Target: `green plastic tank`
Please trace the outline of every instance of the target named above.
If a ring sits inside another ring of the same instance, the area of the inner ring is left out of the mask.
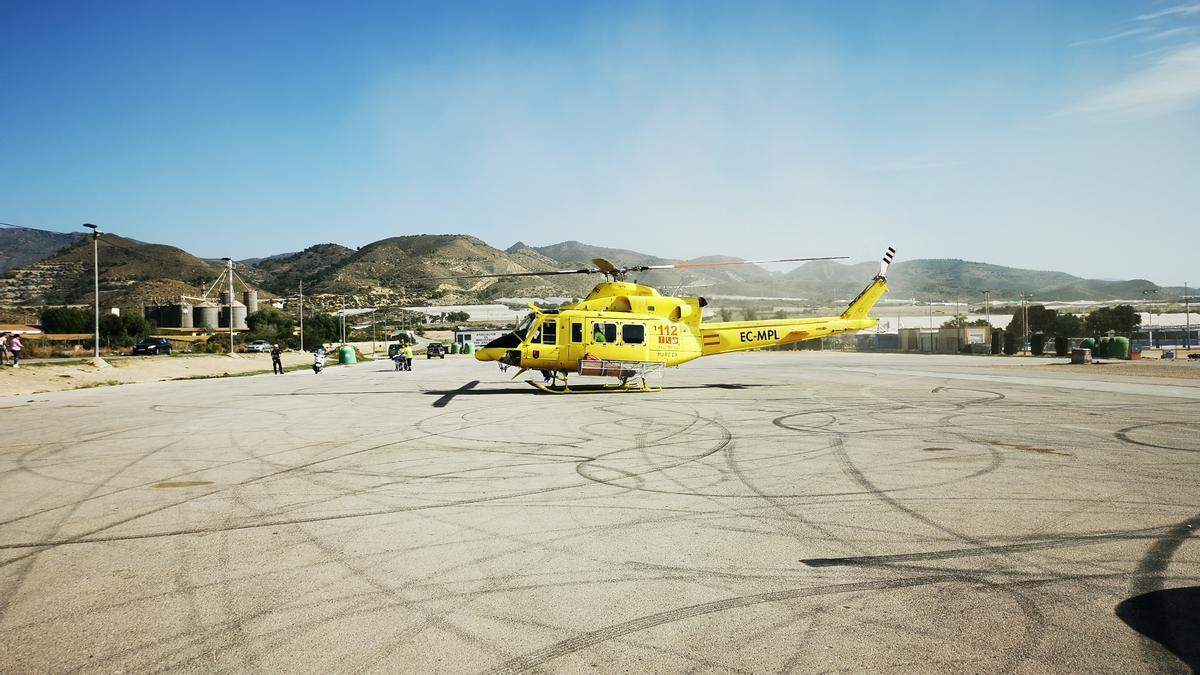
[[[1111,338],[1108,354],[1109,358],[1115,358],[1127,360],[1130,358],[1130,343],[1128,338],[1121,336]]]
[[[1089,337],[1081,341],[1079,348],[1082,349],[1090,349],[1094,351],[1096,347],[1096,339]]]
[[[1096,348],[1093,353],[1094,356],[1101,358],[1109,358],[1109,353],[1111,346],[1111,338],[1107,336],[1098,339]]]
[[[462,354],[474,354],[474,347],[472,342],[468,341],[464,341],[462,344]]]
[[[453,342],[450,344],[449,353],[452,354],[458,354],[460,351],[460,342]]]
[[[348,345],[345,345],[339,348],[339,363],[344,364],[356,364],[356,356],[354,348]]]

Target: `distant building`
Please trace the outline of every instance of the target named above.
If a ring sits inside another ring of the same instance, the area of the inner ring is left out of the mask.
[[[453,341],[459,344],[470,341],[476,346],[481,346],[511,331],[507,330],[501,330],[479,327],[455,327]]]
[[[990,353],[991,329],[985,326],[981,327],[972,326],[963,328],[945,327],[932,329],[920,328],[902,328],[899,333],[899,350],[928,353],[956,353],[969,350],[974,353]]]

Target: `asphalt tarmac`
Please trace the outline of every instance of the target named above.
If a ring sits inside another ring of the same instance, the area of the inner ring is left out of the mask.
[[[660,394],[546,395],[472,359],[418,360],[410,374],[379,362],[283,375],[141,384],[0,399],[0,671],[546,672],[615,671],[1187,672],[1200,664],[1200,381],[1114,377],[1104,367],[1052,368],[1038,360],[800,352],[743,354],[703,360],[668,373]]]

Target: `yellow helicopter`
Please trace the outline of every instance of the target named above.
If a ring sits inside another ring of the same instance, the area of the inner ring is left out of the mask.
[[[579,303],[557,309],[533,308],[513,331],[495,339],[475,351],[477,360],[498,362],[502,368],[519,367],[516,377],[529,370],[541,371],[545,383],[529,382],[547,393],[572,393],[626,391],[659,391],[645,381],[667,367],[673,367],[701,357],[792,343],[871,328],[879,321],[866,315],[887,290],[886,274],[896,249],[889,247],[883,258],[879,272],[840,316],[727,322],[702,322],[705,298],[663,296],[654,288],[625,280],[629,273],[653,270],[841,259],[837,257],[673,264],[618,267],[603,259],[593,259],[594,268],[542,272],[474,275],[455,279],[600,273],[606,277]],[[568,378],[573,375],[615,378],[618,383],[582,388],[570,388]]]

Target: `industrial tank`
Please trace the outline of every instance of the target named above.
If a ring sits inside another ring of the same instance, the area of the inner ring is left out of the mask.
[[[233,329],[242,329],[246,328],[246,317],[247,315],[246,306],[239,303],[235,303],[232,308],[234,322]],[[219,311],[219,327],[225,328],[229,328],[229,311],[230,309],[228,305],[222,305]]]
[[[181,328],[193,328],[193,306],[189,303],[180,303],[173,305],[172,318],[177,318],[177,326]]]
[[[217,328],[219,319],[219,311],[217,307],[210,304],[196,305],[193,308],[193,327],[198,328]]]
[[[243,303],[245,306],[248,314],[252,314],[258,312],[258,300],[257,291],[251,290],[243,292]]]

